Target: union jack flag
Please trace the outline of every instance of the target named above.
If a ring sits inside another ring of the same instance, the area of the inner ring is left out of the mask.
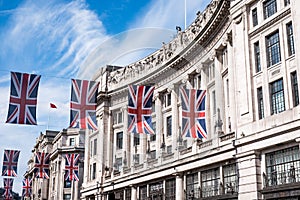
[[[128,131],[134,133],[136,133],[155,134],[152,127],[152,99],[154,90],[154,86],[143,86],[129,85],[128,101]]]
[[[70,127],[86,129],[90,129],[97,130],[96,111],[97,102],[96,102],[99,83],[94,81],[80,80],[72,79],[71,101],[70,104]]]
[[[17,167],[19,155],[20,151],[16,150],[4,150],[3,166],[2,169],[2,176],[11,176],[16,177],[17,175]]]
[[[6,123],[23,124],[37,125],[36,116],[36,108],[39,82],[41,76],[39,75],[30,74],[15,72],[11,72],[11,89],[10,100],[7,119]]]
[[[49,165],[50,159],[49,161],[50,155],[51,154],[42,152],[37,152],[35,158],[35,172],[37,173],[36,177],[38,178],[49,179]]]
[[[12,192],[13,182],[14,180],[11,178],[5,178],[3,179],[4,183],[4,192],[3,196],[5,200],[12,200],[13,198]]]
[[[65,180],[70,181],[79,181],[78,171],[79,169],[78,164],[79,156],[81,155],[77,154],[66,154],[65,157],[66,160],[65,165],[65,172],[66,170],[65,176]]]
[[[185,135],[185,137],[200,138],[207,138],[207,135],[205,119],[205,108],[206,90],[202,90],[188,89],[180,88],[181,93],[182,107],[182,135]]]
[[[32,193],[32,179],[28,178],[26,178],[23,180],[22,195],[24,197],[30,197],[30,196]]]

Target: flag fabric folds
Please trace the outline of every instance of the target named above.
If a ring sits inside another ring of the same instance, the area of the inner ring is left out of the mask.
[[[12,192],[13,182],[14,180],[11,178],[3,178],[4,186],[4,195],[3,193],[4,200],[12,200],[13,198]]]
[[[36,117],[37,97],[38,93],[38,88],[40,79],[40,75],[30,74],[15,72],[11,72],[11,85],[10,100],[8,112],[7,119],[6,123],[35,125],[37,124]]]
[[[2,171],[2,176],[9,176],[16,177],[17,175],[17,170],[18,160],[20,152],[21,151],[15,150],[4,150],[3,164]]]
[[[68,181],[79,181],[78,170],[79,170],[78,163],[79,157],[80,155],[75,153],[73,154],[66,154],[65,157],[65,180]]]
[[[79,80],[73,79],[72,80],[71,98],[70,107],[70,127],[85,129],[88,129],[97,130],[96,111],[97,102],[96,102],[98,90],[99,82],[83,80]]]
[[[24,178],[23,182],[22,191],[22,196],[25,197],[30,197],[30,196],[32,192],[32,179],[28,178]]]
[[[143,86],[129,85],[128,100],[128,131],[134,133],[136,133],[155,134],[153,130],[152,123],[152,100],[153,96],[154,88],[153,86]]]
[[[38,178],[49,179],[49,170],[50,154],[48,153],[41,152],[37,152],[35,158],[35,167],[36,177]]]
[[[205,112],[205,108],[206,90],[202,90],[190,89],[180,88],[181,99],[182,103],[182,133],[185,137],[200,138],[207,138],[207,133],[206,128],[205,117],[206,113]]]

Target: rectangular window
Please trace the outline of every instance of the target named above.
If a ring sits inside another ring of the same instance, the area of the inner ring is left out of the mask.
[[[140,157],[139,154],[134,154],[133,156],[134,162],[134,164],[139,164]]]
[[[126,188],[125,191],[125,200],[131,200],[131,189],[130,188]]]
[[[93,155],[97,155],[97,139],[94,139],[94,144]]]
[[[281,61],[280,50],[279,36],[279,32],[277,31],[266,37],[266,41],[267,55],[267,61],[268,67],[269,67],[280,62]]]
[[[230,104],[230,100],[229,89],[230,91],[229,79],[226,79],[226,85],[227,99],[227,105],[229,108]]]
[[[166,192],[166,199],[169,200],[175,200],[176,198],[176,184],[175,179],[168,179],[170,180],[166,180],[166,190],[165,188]]]
[[[264,15],[264,19],[266,19],[271,16],[277,12],[277,4],[276,0],[268,0],[264,2],[263,5]]]
[[[116,171],[120,171],[122,166],[122,158],[116,158],[115,161],[115,166],[114,167]]]
[[[291,83],[292,91],[293,105],[294,107],[298,105],[299,105],[299,94],[298,90],[297,75],[296,71],[295,71],[291,73]]]
[[[201,172],[201,181],[202,197],[208,197],[215,196],[219,194],[220,176],[220,172],[219,168],[215,168],[215,169],[208,170]]]
[[[226,194],[230,194],[237,193],[238,191],[237,173],[236,164],[231,164],[223,167],[224,185],[225,190],[224,193]]]
[[[284,0],[284,5],[286,6],[290,4],[290,0]]]
[[[168,116],[166,119],[167,125],[167,136],[171,136],[172,134],[172,116]]]
[[[171,93],[166,93],[164,96],[164,106],[167,107],[171,105]]]
[[[193,173],[195,174],[188,174],[186,177],[186,199],[196,199],[200,198],[200,190],[199,186],[198,173]]]
[[[63,196],[63,200],[71,200],[71,194],[64,194]]]
[[[167,146],[167,154],[171,154],[172,152],[172,145],[168,145],[170,146]]]
[[[116,141],[117,145],[117,149],[122,149],[123,147],[123,132],[119,132],[115,135],[117,135]]]
[[[118,111],[114,112],[113,118],[114,124],[118,124],[123,123],[123,113],[121,111]]]
[[[150,142],[156,141],[156,122],[152,122],[152,127],[155,134],[151,134],[150,137]]]
[[[290,56],[295,54],[294,42],[293,31],[293,27],[291,22],[286,25],[287,33],[287,38],[288,48],[288,52],[289,56]]]
[[[156,150],[152,150],[151,152],[150,150],[150,158],[152,159],[156,159]]]
[[[213,61],[210,65],[209,63],[208,71],[209,69],[209,81],[213,80],[215,77],[215,66]]]
[[[289,183],[300,182],[300,157],[299,146],[294,146],[296,147],[293,147],[281,150],[266,154],[266,176],[264,177],[266,186],[272,186],[284,184]]]
[[[75,138],[70,138],[69,142],[70,146],[75,146]]]
[[[150,199],[162,199],[160,198],[164,196],[163,183],[164,182],[156,182],[158,183],[153,183],[149,185],[149,193],[150,197],[153,197]]]
[[[257,93],[258,109],[258,115],[259,119],[265,118],[264,117],[264,107],[263,98],[263,94],[262,87],[261,87],[257,89]]]
[[[134,146],[140,145],[140,134],[134,134]]]
[[[256,72],[260,72],[261,70],[260,54],[260,51],[259,42],[255,42],[257,43],[254,43],[254,54],[255,62]]]
[[[92,174],[92,179],[93,181],[96,177],[96,163],[93,163],[93,167],[92,171],[93,169]]]
[[[257,8],[254,8],[252,11],[252,20],[253,26],[254,28],[257,24],[258,26],[258,19],[257,12]]]
[[[71,188],[71,181],[69,181],[65,180],[64,183],[64,188]]]
[[[271,113],[272,115],[275,114],[279,113],[285,110],[284,90],[283,85],[283,80],[281,79],[278,80],[270,84],[270,89]]]
[[[212,91],[212,99],[213,111],[213,115],[216,115],[216,111],[217,109],[216,106],[217,108],[216,103],[216,96],[215,91]]]
[[[147,185],[139,187],[139,199],[147,199]]]

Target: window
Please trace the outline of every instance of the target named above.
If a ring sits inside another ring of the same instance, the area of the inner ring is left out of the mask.
[[[93,163],[92,172],[92,177],[91,177],[93,181],[96,177],[96,163]]]
[[[230,105],[230,97],[229,92],[230,90],[229,79],[226,79],[226,85],[227,99],[226,97],[227,103],[228,108]]]
[[[278,80],[270,84],[271,100],[271,114],[276,114],[281,112],[285,110],[284,92],[283,85],[283,80],[281,79]]]
[[[55,176],[52,180],[52,189],[54,192],[55,188]]]
[[[140,134],[136,133],[138,134],[134,134],[134,146],[140,145]]]
[[[252,11],[252,23],[254,28],[256,25],[258,25],[258,19],[257,12],[257,8],[254,8]]]
[[[288,53],[290,57],[292,55],[295,54],[294,42],[293,33],[293,27],[291,22],[286,25],[287,31],[287,37],[288,49]]]
[[[69,145],[71,146],[75,146],[75,138],[70,138],[69,141]]]
[[[152,150],[151,152],[150,150],[150,159],[156,159],[156,150]]]
[[[236,164],[229,164],[231,165],[224,166],[223,169],[224,183],[224,187],[225,191],[224,192],[225,194],[229,194],[236,193],[238,188],[237,180],[237,173]]]
[[[201,75],[197,75],[196,77],[195,75],[195,81],[194,88],[196,89],[200,89],[201,87]]]
[[[281,61],[280,50],[279,36],[279,32],[277,31],[266,37],[266,41],[267,55],[267,61],[268,67],[278,63]]]
[[[266,186],[272,186],[296,182],[300,182],[300,157],[299,146],[294,146],[296,147],[293,147],[277,151],[266,154],[266,171],[265,182]]]
[[[139,162],[140,158],[138,157],[140,157],[139,154],[134,154],[133,157],[134,160],[134,164],[139,164]]]
[[[292,91],[293,105],[294,107],[298,105],[299,105],[299,94],[298,90],[297,75],[296,71],[295,71],[291,73],[291,83]]]
[[[150,142],[156,141],[156,122],[152,122],[152,127],[155,134],[150,134]]]
[[[172,152],[172,145],[168,145],[170,146],[167,146],[167,154],[171,154]]]
[[[167,107],[171,105],[171,93],[166,93],[164,96],[164,106]]]
[[[277,5],[276,0],[268,0],[263,3],[264,15],[264,19],[266,19],[271,16],[277,12]]]
[[[94,139],[94,146],[93,151],[93,155],[96,155],[97,153],[97,139]]]
[[[139,199],[147,199],[147,185],[139,187]]]
[[[71,188],[71,181],[67,180],[65,180],[64,183],[64,188]]]
[[[286,6],[290,4],[290,0],[284,0],[284,5]]]
[[[123,147],[123,132],[118,132],[117,135],[116,144],[117,142],[117,149],[122,149]]]
[[[260,72],[261,70],[260,55],[260,53],[259,42],[255,42],[257,43],[254,43],[254,54],[255,62],[256,72]]]
[[[200,191],[198,177],[198,173],[193,173],[195,174],[188,174],[186,177],[186,199],[195,199],[200,198]]]
[[[152,106],[152,112],[155,113],[155,101],[153,101],[152,104],[151,108]]]
[[[264,117],[264,109],[263,96],[262,87],[261,87],[257,89],[257,93],[258,109],[258,115],[259,119],[265,118]]]
[[[126,188],[125,191],[125,200],[131,200],[131,189],[130,188]]]
[[[213,61],[210,65],[209,63],[208,70],[209,81],[213,80],[215,77],[215,66]]]
[[[213,113],[213,115],[216,115],[216,109],[217,111],[216,106],[216,96],[215,91],[212,91],[212,103],[213,107],[212,105]]]
[[[163,199],[164,192],[163,189],[163,182],[156,182],[158,183],[153,183],[149,185],[149,194],[152,200],[153,199]]]
[[[201,181],[202,197],[208,197],[215,196],[219,194],[220,176],[220,172],[219,168],[214,168],[216,169],[213,169],[201,172]]]
[[[71,200],[71,194],[64,194],[63,196],[63,200]]]
[[[122,158],[117,158],[115,159],[114,170],[119,171],[121,170],[122,164]]]
[[[118,111],[114,112],[113,118],[114,124],[118,124],[123,123],[123,113],[121,111]]]
[[[165,183],[166,187],[166,192],[165,196],[166,194],[166,199],[171,200],[175,200],[176,198],[176,184],[175,179],[170,179],[165,181],[167,182]]]
[[[167,136],[171,136],[172,134],[172,116],[168,116],[166,119],[167,125]]]

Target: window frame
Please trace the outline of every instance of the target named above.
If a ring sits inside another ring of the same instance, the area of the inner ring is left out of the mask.
[[[121,132],[117,132],[116,135],[116,147],[118,150],[123,149],[123,131],[119,131]]]
[[[277,1],[275,0],[267,0],[263,2],[263,9],[264,15],[264,19],[266,19],[270,17],[276,13],[277,11]]]
[[[299,105],[299,91],[298,84],[297,75],[297,71],[293,71],[293,73],[292,71],[290,75],[291,79],[291,84],[292,92],[293,106],[295,107]]]
[[[252,14],[252,26],[254,27],[258,25],[258,20],[257,9],[255,6],[254,10],[253,8],[251,12]]]
[[[286,24],[287,39],[288,51],[288,55],[291,56],[295,54],[295,46],[294,39],[293,30],[293,26],[292,22],[290,22]]]
[[[277,80],[272,82],[269,84],[270,90],[270,101],[271,111],[271,115],[280,113],[284,111],[285,111],[285,102],[284,89],[283,78],[281,78]]]
[[[261,70],[261,63],[260,48],[259,41],[258,41],[253,44],[254,54],[255,67],[256,73],[261,72],[262,68]]]
[[[276,64],[281,62],[281,54],[280,43],[280,39],[279,30],[277,30],[266,36],[266,50],[267,62],[267,66],[270,67]]]
[[[257,99],[258,113],[258,117],[259,119],[263,119],[264,117],[264,106],[263,95],[263,91],[262,87],[258,87],[260,88],[257,88]]]

